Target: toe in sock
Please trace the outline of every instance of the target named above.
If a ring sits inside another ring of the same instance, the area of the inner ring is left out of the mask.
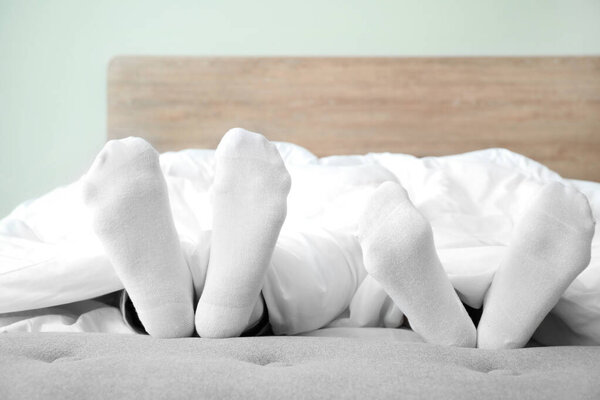
[[[179,241],[172,217],[166,184],[160,169],[157,152],[143,139],[132,137],[108,142],[95,160],[82,182],[84,200],[91,212],[93,227],[118,275],[127,291],[147,332],[154,337],[187,337],[193,334],[194,324],[192,279],[181,250]]]
[[[584,268],[590,263],[591,243],[594,231],[594,222],[587,198],[575,189],[554,181],[544,186],[528,208],[515,228],[509,248],[497,271],[485,297],[483,313],[478,328],[478,347],[491,349],[518,348],[525,345],[544,318],[556,304],[569,285]]]
[[[238,337],[246,327],[263,285],[265,273],[270,262],[275,244],[286,215],[286,204],[291,182],[287,171],[276,147],[261,135],[236,128],[226,133],[217,148],[215,178],[212,189],[213,217],[213,228],[210,258],[204,289],[196,311],[196,330],[201,337]]]
[[[406,192],[399,184],[392,182],[385,182],[374,192],[359,223],[359,237],[363,251],[364,264],[369,274],[379,282],[401,311],[405,313],[413,329],[430,343],[467,347],[475,347],[476,330],[447,276],[440,262],[435,248],[430,224],[411,203]]]

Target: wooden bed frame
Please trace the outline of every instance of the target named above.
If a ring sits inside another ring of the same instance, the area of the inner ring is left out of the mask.
[[[262,133],[272,140],[289,141],[306,147],[317,155],[350,154],[387,151],[413,154],[419,156],[452,154],[490,147],[503,147],[521,153],[545,164],[566,177],[600,181],[600,57],[483,58],[280,58],[178,57],[133,57],[113,58],[108,70],[108,137],[112,139],[133,135],[145,137],[161,151],[189,148],[214,148],[223,134],[230,128],[237,126]]]
[[[264,133],[271,139],[294,141],[321,155],[375,151],[405,152],[421,155],[454,153],[490,146],[502,146],[524,153],[571,177],[600,180],[600,58],[474,58],[468,59],[324,58],[168,58],[128,57],[114,59],[109,69],[108,126],[110,138],[141,134],[163,151],[192,147],[214,147],[224,132],[235,124]],[[600,399],[600,346],[553,346],[506,350],[479,350],[422,343],[414,333],[403,329],[350,328],[342,335],[333,328],[304,336],[267,336],[220,339],[185,338],[163,340],[144,335],[81,333],[33,333],[15,332],[0,334],[0,400],[41,398],[80,399],[130,398],[242,398],[250,400],[326,398],[346,399],[387,398],[462,400],[467,399]]]

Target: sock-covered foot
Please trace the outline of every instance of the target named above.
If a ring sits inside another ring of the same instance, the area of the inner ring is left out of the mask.
[[[569,285],[590,262],[591,242],[594,231],[594,223],[589,204],[585,196],[573,188],[555,182],[545,185],[528,208],[520,222],[516,225],[511,243],[503,260],[484,299],[484,307],[482,316],[478,326],[478,347],[487,349],[518,348],[525,345],[544,318],[556,304]]]
[[[201,337],[238,337],[246,327],[263,285],[264,277],[272,256],[273,250],[286,215],[287,196],[290,189],[291,180],[276,147],[262,136],[242,129],[231,129],[222,139],[215,154],[216,160],[215,180],[212,189],[213,215],[213,227],[210,259],[204,288],[196,312],[196,330]]]
[[[384,289],[408,319],[413,330],[430,343],[474,348],[476,339],[476,330],[447,276],[440,262],[435,248],[430,224],[411,203],[405,190],[398,183],[386,182],[377,189],[370,200],[359,223],[359,237],[363,251],[364,264],[369,274],[381,284]]]
[[[166,184],[159,165],[157,152],[143,139],[132,137],[108,142],[96,158],[88,173],[82,179],[84,200],[92,214],[93,227],[117,273],[132,300],[141,321],[149,334],[156,337],[186,337],[192,335],[194,328],[193,289],[191,275],[182,253],[172,217]]]

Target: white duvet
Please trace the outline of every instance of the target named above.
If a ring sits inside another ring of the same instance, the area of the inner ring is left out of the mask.
[[[339,252],[341,257],[351,258],[357,256],[352,244],[347,251],[337,238],[353,237],[359,215],[371,192],[384,180],[397,180],[407,189],[413,202],[431,222],[440,258],[451,280],[464,302],[474,307],[481,307],[482,299],[510,239],[512,229],[531,197],[546,181],[557,180],[572,184],[588,196],[596,221],[600,213],[600,183],[566,180],[537,162],[504,149],[491,149],[451,156],[419,158],[403,154],[378,153],[361,156],[336,156],[319,159],[304,148],[288,143],[277,143],[278,148],[292,177],[292,187],[288,201],[288,217],[283,229],[280,244],[290,255],[294,250],[307,252],[305,232],[330,238],[322,242],[321,254]],[[0,315],[0,331],[88,331],[131,332],[122,323],[116,309],[88,300],[123,288],[90,228],[88,215],[79,196],[79,183],[75,182],[21,205],[0,222]],[[214,163],[212,150],[187,150],[161,154],[161,166],[166,177],[175,222],[187,257],[206,257],[206,243],[201,240],[210,229],[211,213],[208,193],[212,182]],[[597,224],[593,242],[591,263],[567,290],[535,336],[539,341],[549,344],[600,344],[600,241]],[[359,272],[353,281],[341,281],[330,293],[332,307],[324,312],[329,320],[309,321],[309,325],[351,326],[356,325],[374,326],[362,310],[379,289]],[[293,285],[299,265],[275,252],[264,290],[265,297],[303,296]],[[272,320],[283,319],[292,311],[273,300],[269,309]],[[390,309],[386,318],[396,319],[402,315]],[[293,278],[281,273],[287,269]]]

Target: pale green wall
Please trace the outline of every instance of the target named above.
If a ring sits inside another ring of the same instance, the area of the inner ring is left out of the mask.
[[[55,186],[70,182],[83,173],[102,144],[105,136],[105,69],[110,58],[118,54],[245,55],[489,55],[600,54],[600,0],[547,0],[373,1],[364,0],[326,1],[305,0],[292,2],[278,0],[258,1],[228,0],[199,1],[53,0],[0,0],[0,218],[25,199],[41,195]]]

